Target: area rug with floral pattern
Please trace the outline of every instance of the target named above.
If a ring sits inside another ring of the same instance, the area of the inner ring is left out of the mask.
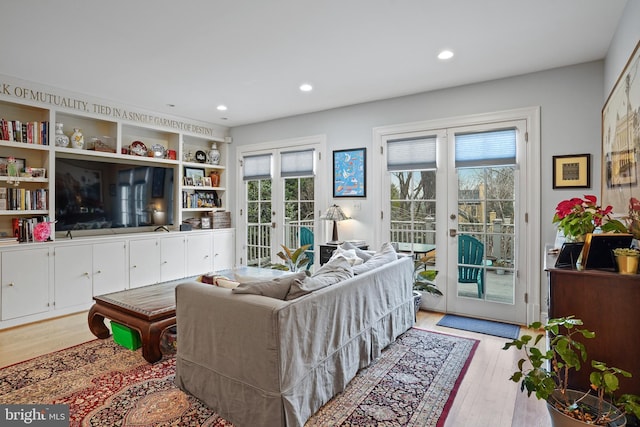
[[[0,404],[64,404],[69,406],[71,426],[109,427],[114,426],[233,426],[196,399],[184,393],[174,385],[175,357],[168,355],[154,365],[143,360],[140,350],[130,351],[109,339],[93,341],[0,369]],[[476,340],[411,328],[390,345],[374,363],[359,372],[344,392],[336,396],[307,421],[307,426],[439,426],[443,424],[458,388],[478,344]]]

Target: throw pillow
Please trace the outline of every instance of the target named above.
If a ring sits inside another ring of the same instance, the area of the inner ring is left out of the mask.
[[[353,273],[356,275],[361,274],[386,264],[396,260],[397,258],[397,254],[393,247],[390,243],[384,243],[379,251],[374,254],[371,258],[360,265],[353,267]]]
[[[301,280],[295,280],[292,284],[286,299],[292,300],[308,294],[315,291],[353,277],[352,269],[348,260],[342,256],[339,256],[326,263],[316,272],[310,277],[306,277]]]
[[[270,280],[249,282],[242,283],[232,290],[233,293],[244,294],[252,294],[261,295],[282,300],[286,298],[290,288],[295,281],[302,280],[306,277],[306,273],[303,271],[297,273],[275,278]]]
[[[347,250],[354,250],[357,256],[365,262],[371,258],[372,254],[361,249],[349,242],[345,242],[340,245],[340,248]]]
[[[363,259],[357,256],[355,250],[351,249],[344,249],[338,246],[334,252],[332,256],[329,261],[339,256],[342,256],[347,259],[352,266],[361,264],[365,261]]]

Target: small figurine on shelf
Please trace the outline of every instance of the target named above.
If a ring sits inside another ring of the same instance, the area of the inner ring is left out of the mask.
[[[7,162],[7,183],[14,183],[15,187],[19,185],[19,180],[13,178],[18,178],[19,176],[19,172],[15,157],[8,157]]]

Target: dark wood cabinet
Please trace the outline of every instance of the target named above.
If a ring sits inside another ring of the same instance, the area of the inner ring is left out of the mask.
[[[324,264],[330,259],[333,254],[334,250],[337,248],[338,244],[327,243],[319,245],[319,259],[320,265]],[[359,245],[354,245],[358,248],[364,250],[368,250],[368,245],[364,244]]]
[[[633,378],[620,378],[620,393],[629,393],[640,394],[640,275],[624,275],[608,271],[592,270],[579,271],[570,269],[548,268],[549,288],[549,318],[565,317],[572,315],[583,320],[584,327],[596,333],[596,338],[583,340],[590,360],[574,375],[570,377],[570,387],[579,389],[588,390],[592,359],[604,362],[610,366],[620,368],[632,373]]]

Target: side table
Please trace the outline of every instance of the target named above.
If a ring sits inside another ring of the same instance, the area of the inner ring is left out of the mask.
[[[319,245],[319,261],[320,265],[326,264],[331,257],[336,248],[339,246],[339,243],[334,243],[329,242]],[[355,244],[353,245],[363,250],[368,250],[368,246],[365,242],[361,244]]]

